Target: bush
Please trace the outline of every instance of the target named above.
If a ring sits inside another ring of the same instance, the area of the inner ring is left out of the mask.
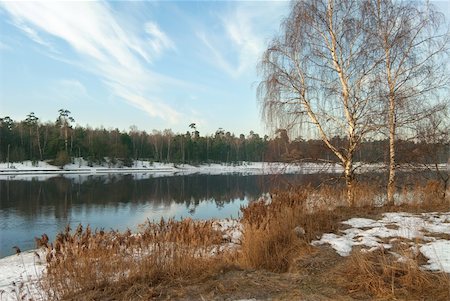
[[[122,162],[123,166],[130,167],[134,166],[133,165],[133,161],[132,158],[128,157],[127,157],[123,159],[122,158]]]
[[[66,151],[59,151],[53,163],[53,164],[62,168],[62,167],[71,162],[71,158],[70,157],[67,153]]]

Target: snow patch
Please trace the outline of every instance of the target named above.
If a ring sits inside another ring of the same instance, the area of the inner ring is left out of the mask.
[[[423,266],[423,268],[436,271],[437,270],[450,273],[450,240],[437,239],[429,234],[449,234],[450,228],[450,212],[438,213],[437,212],[417,214],[399,212],[393,213],[384,213],[382,219],[376,221],[371,219],[361,218],[352,218],[341,223],[353,227],[339,232],[339,234],[327,233],[322,236],[320,240],[313,241],[311,245],[316,245],[329,244],[340,256],[347,256],[351,253],[353,246],[361,246],[363,252],[371,252],[380,248],[387,249],[392,248],[392,243],[399,239],[406,239],[411,247],[416,247],[423,255],[429,259],[428,264]],[[390,238],[389,243],[382,242]],[[399,255],[399,260],[406,260]]]
[[[424,256],[428,258],[428,264],[423,267],[433,271],[443,271],[450,274],[450,240],[438,240],[433,242],[428,243],[420,247],[420,251]]]
[[[22,300],[22,296],[26,296],[24,300],[31,298],[34,300],[41,300],[43,299],[39,292],[39,280],[46,266],[44,250],[31,250],[19,254],[6,257],[0,260],[0,300],[4,301],[15,300]],[[23,284],[22,288],[19,287]]]

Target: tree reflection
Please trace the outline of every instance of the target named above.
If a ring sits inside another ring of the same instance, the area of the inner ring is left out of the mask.
[[[50,207],[54,209],[55,218],[62,219],[68,216],[72,206],[85,205],[86,211],[94,207],[99,211],[106,207],[110,209],[125,204],[137,204],[150,203],[154,206],[166,207],[173,203],[182,204],[194,211],[199,204],[206,201],[213,201],[217,207],[221,207],[225,204],[235,200],[255,200],[262,194],[276,188],[285,188],[292,185],[320,182],[324,175],[288,175],[278,176],[208,175],[175,176],[141,179],[136,179],[131,175],[104,175],[100,176],[77,176],[73,178],[55,177],[44,181],[30,180],[0,180],[0,210],[14,209],[18,215],[31,219]]]

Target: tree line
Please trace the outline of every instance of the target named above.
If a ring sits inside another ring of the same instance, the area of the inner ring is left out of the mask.
[[[155,130],[148,132],[139,130],[133,125],[128,132],[116,129],[94,128],[75,125],[75,119],[68,110],[60,109],[55,122],[43,122],[31,111],[24,120],[15,121],[8,117],[0,118],[0,162],[18,162],[26,160],[36,161],[46,160],[60,166],[69,163],[75,157],[82,157],[92,164],[109,162],[113,164],[120,163],[130,167],[134,160],[146,160],[162,162],[199,164],[217,162],[234,164],[245,161],[290,162],[339,162],[330,149],[319,139],[306,140],[299,137],[291,139],[286,129],[278,129],[273,137],[262,136],[252,131],[247,135],[241,134],[239,136],[219,128],[213,135],[201,135],[195,123],[190,124],[185,134],[175,133],[169,129],[161,131]],[[398,141],[399,163],[417,162],[424,163],[446,162],[447,156],[448,140],[436,141],[429,141],[428,134],[424,133],[423,138]],[[364,140],[355,154],[355,160],[368,163],[388,162],[388,139],[381,140]],[[345,148],[348,143],[346,137],[335,136],[330,140],[338,148]]]

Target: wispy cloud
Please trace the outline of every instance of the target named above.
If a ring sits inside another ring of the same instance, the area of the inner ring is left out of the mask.
[[[174,43],[160,28],[155,22],[147,20],[140,28],[134,28],[137,32],[129,30],[129,27],[106,2],[1,2],[1,5],[10,16],[15,26],[22,30],[33,41],[50,48],[66,47],[54,42],[55,37],[61,40],[79,55],[74,64],[79,65],[97,75],[104,82],[119,96],[135,107],[146,112],[150,116],[155,116],[176,123],[182,114],[171,108],[160,99],[157,92],[161,85],[171,82],[171,78],[166,78],[151,70],[151,63],[163,55],[165,51],[175,49]],[[173,83],[179,82],[173,79]]]
[[[145,29],[148,34],[153,38],[149,42],[151,46],[151,47],[156,54],[160,54],[163,50],[168,49],[174,49],[174,44],[165,33],[161,31],[161,30],[157,24],[153,22],[147,22],[145,25]]]
[[[226,38],[226,44],[217,37],[217,33],[208,31],[204,29],[198,31],[197,36],[202,43],[206,46],[210,53],[210,62],[227,73],[231,77],[235,78],[239,77],[249,70],[255,68],[255,64],[265,48],[268,36],[273,32],[273,25],[279,23],[280,15],[285,11],[286,7],[285,3],[266,3],[266,5],[255,5],[255,3],[240,2],[229,11],[219,17],[223,33],[219,35],[222,39],[224,35]]]

